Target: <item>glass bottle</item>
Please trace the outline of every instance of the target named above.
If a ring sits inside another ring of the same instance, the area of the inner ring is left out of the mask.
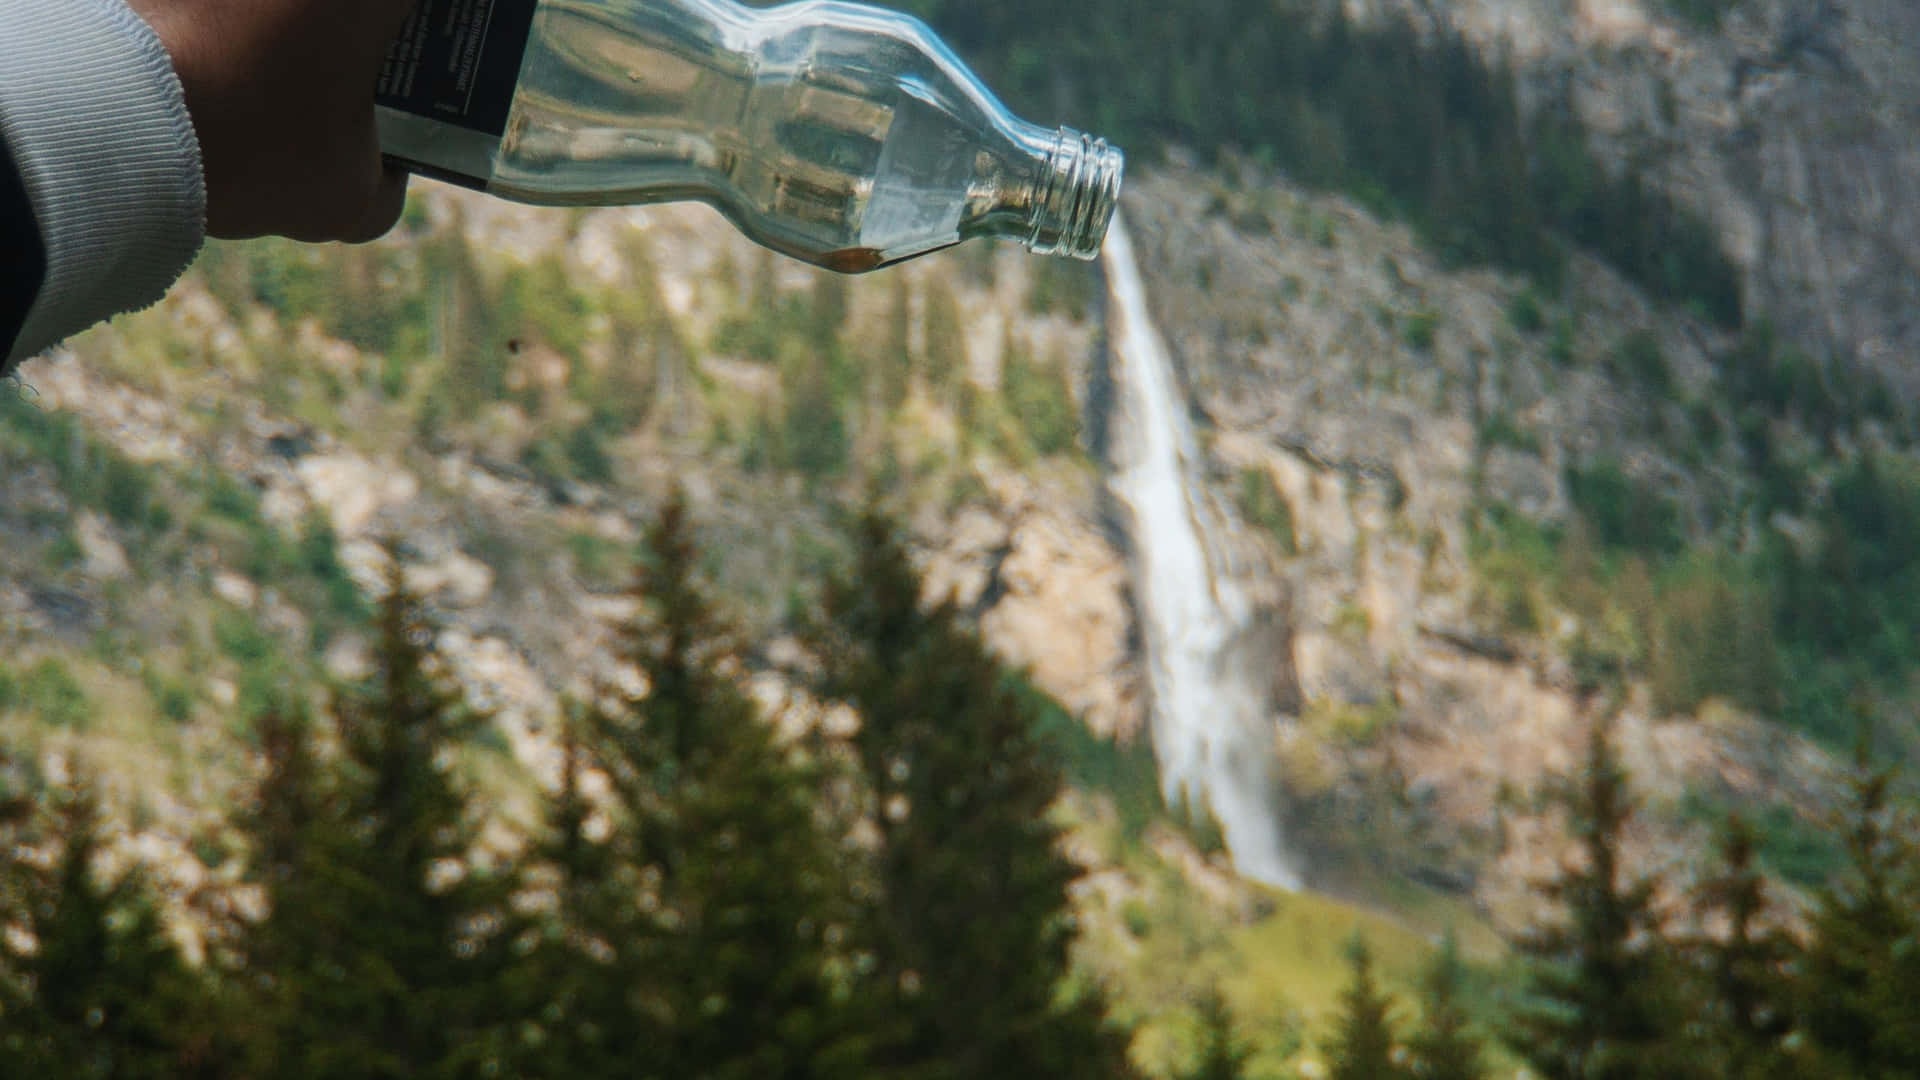
[[[1015,237],[1035,252],[1095,258],[1114,211],[1123,168],[1120,151],[1070,129],[1047,130],[1014,117],[924,24],[911,17],[862,5],[817,0],[755,10],[727,0],[424,0],[390,53],[378,93],[381,140],[386,154],[414,169],[515,200],[546,205],[616,204],[695,199],[712,203],[752,239],[796,258],[843,272],[863,272],[982,236]]]

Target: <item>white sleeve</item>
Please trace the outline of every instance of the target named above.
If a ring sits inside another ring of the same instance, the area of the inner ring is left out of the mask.
[[[192,260],[204,238],[205,194],[198,144],[170,58],[154,32],[120,0],[5,0],[0,6],[0,132],[31,201],[46,250],[46,278],[10,353],[0,359],[0,373],[100,320],[155,303]]]

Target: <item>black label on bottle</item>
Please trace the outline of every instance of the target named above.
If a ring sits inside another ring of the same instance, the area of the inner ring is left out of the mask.
[[[385,106],[499,137],[504,131],[538,0],[419,0],[418,7],[390,48],[377,88],[377,101]]]

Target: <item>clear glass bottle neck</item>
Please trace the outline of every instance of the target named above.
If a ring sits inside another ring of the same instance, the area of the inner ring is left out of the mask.
[[[1044,163],[1028,209],[1030,228],[1023,241],[1035,254],[1061,254],[1084,260],[1096,258],[1115,212],[1124,170],[1124,158],[1120,151],[1100,139],[1063,127],[1030,142],[1030,150]]]

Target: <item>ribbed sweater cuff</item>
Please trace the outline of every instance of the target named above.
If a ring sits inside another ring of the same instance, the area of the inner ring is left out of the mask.
[[[120,0],[8,0],[0,18],[0,128],[32,202],[46,247],[47,276],[16,344],[0,366],[0,372],[98,321],[155,303],[196,255],[204,237],[205,193],[197,141],[170,58],[154,32]]]

